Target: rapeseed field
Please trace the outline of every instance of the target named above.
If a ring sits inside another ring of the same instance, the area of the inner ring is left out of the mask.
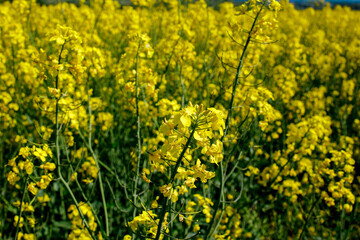
[[[113,0],[89,0],[71,4],[60,1],[55,5],[40,5],[33,0],[14,0],[0,5],[0,238],[22,240],[51,239],[140,239],[192,239],[196,240],[267,239],[359,239],[360,165],[360,12],[344,7],[296,10],[288,1],[251,0],[236,6],[228,1],[212,7],[204,1],[168,0],[133,0],[131,6],[123,6]]]

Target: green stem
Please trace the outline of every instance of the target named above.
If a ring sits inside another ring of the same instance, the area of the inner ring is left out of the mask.
[[[88,95],[88,102],[89,122],[89,128],[88,145],[90,152],[91,152],[96,164],[96,167],[98,172],[98,176],[100,189],[104,211],[105,222],[106,234],[107,238],[109,235],[109,225],[107,207],[106,200],[104,190],[102,178],[101,171],[99,164],[98,159],[92,148],[92,123],[91,119],[92,113],[90,100],[89,87],[89,81],[87,85]]]
[[[229,127],[232,114],[234,101],[237,87],[239,83],[239,79],[242,72],[243,65],[248,47],[251,40],[251,35],[261,12],[267,1],[263,1],[260,9],[257,13],[250,30],[240,58],[235,77],[233,84],[232,94],[231,99],[229,105],[227,117],[225,123],[225,128],[224,133],[221,139],[221,142],[224,142]],[[225,201],[220,201],[224,194],[224,169],[223,164],[224,163],[220,162],[220,170],[221,174],[220,179],[221,183],[220,188],[220,192],[215,210],[215,212],[207,230],[208,233],[206,239],[210,239],[217,229],[220,224],[215,224],[215,219],[221,205],[222,213],[225,208]],[[221,222],[221,218],[217,221]],[[212,232],[212,228],[214,228]]]
[[[171,174],[171,178],[170,179],[169,184],[173,182],[178,169],[184,156],[186,151],[190,145],[190,143],[192,139],[195,132],[197,123],[196,123],[181,153]],[[155,240],[159,240],[160,238],[162,227],[162,226],[166,212],[166,210],[168,202],[168,198],[164,196],[162,206],[162,211],[160,215],[160,219],[157,230],[157,233],[155,237]]]
[[[313,205],[312,205],[310,210],[307,216],[302,228],[301,233],[298,240],[301,240],[302,239],[305,232],[305,229],[307,225],[312,214],[314,208],[321,198],[321,197],[320,195],[316,201],[314,201]]]
[[[96,239],[96,238],[90,228],[80,208],[77,200],[70,187],[62,175],[61,170],[60,148],[59,141],[61,127],[60,129],[59,124],[59,110],[60,112],[59,105],[59,98],[56,98],[56,103],[55,118],[56,122],[55,129],[55,144],[56,150],[57,168],[60,181],[64,184],[65,187],[68,191],[76,207],[83,222],[85,226],[92,238],[92,239]],[[64,49],[66,42],[62,45],[59,56],[58,64],[60,64],[62,51],[64,50]],[[56,86],[55,86],[58,91],[59,87],[59,70],[58,73],[56,77]]]
[[[25,183],[23,191],[23,195],[22,198],[19,208],[19,217],[17,222],[17,226],[16,230],[15,239],[18,239],[18,237],[20,221],[22,214],[22,207],[25,197],[26,190],[27,188],[28,178],[27,176]]]
[[[76,184],[82,195],[84,199],[91,209],[92,212],[95,218],[99,225],[102,232],[103,234],[103,227],[95,210],[91,203],[87,197],[78,180],[76,176],[75,180]],[[67,159],[72,173],[76,173],[75,169],[74,169],[68,156],[68,150],[66,147],[65,150],[67,155]]]
[[[139,92],[138,94],[139,86],[139,76],[138,72],[139,68],[139,54],[141,42],[141,40],[140,39],[138,46],[136,57],[135,68],[136,66],[136,73],[135,77],[136,83],[135,95],[136,105],[137,128],[137,152],[138,150],[137,159],[137,166],[134,184],[133,193],[133,202],[136,207],[137,204],[137,186],[139,178],[139,174],[141,163],[141,153],[142,149],[141,142],[141,122],[139,110]],[[133,218],[136,218],[137,208],[135,207],[133,211]],[[134,235],[133,238],[135,237]]]
[[[179,72],[179,77],[182,89],[181,105],[183,109],[184,108],[186,99],[186,88],[183,80],[182,73],[182,66],[180,63]]]

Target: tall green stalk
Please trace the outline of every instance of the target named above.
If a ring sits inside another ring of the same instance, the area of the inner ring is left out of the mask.
[[[179,157],[176,162],[175,166],[172,170],[171,176],[169,181],[168,184],[172,183],[174,180],[178,169],[184,156],[186,151],[190,145],[192,139],[195,132],[197,126],[197,122],[196,122],[193,129],[190,134],[186,143]],[[167,207],[168,203],[168,199],[167,197],[163,197],[162,201],[162,211],[159,218],[160,219],[159,222],[157,230],[157,233],[155,237],[155,240],[159,240],[161,234],[162,226],[166,212]]]
[[[56,122],[55,127],[55,145],[56,151],[57,169],[59,177],[60,180],[68,191],[76,207],[83,222],[85,226],[92,238],[92,239],[96,239],[96,238],[90,228],[88,223],[85,218],[81,210],[77,200],[73,192],[67,182],[62,175],[61,170],[61,156],[59,140],[60,136],[61,128],[59,125],[59,111],[60,113],[59,103],[60,97],[56,97],[56,101],[55,118]],[[64,49],[66,42],[62,45],[62,46],[60,51],[58,60],[58,64],[60,64],[61,60],[61,55]],[[56,86],[55,86],[58,91],[59,87],[59,70],[58,70],[56,78]]]
[[[225,137],[226,137],[232,115],[234,101],[237,87],[239,83],[239,79],[242,72],[244,62],[247,50],[252,37],[252,33],[255,27],[257,21],[262,10],[266,3],[264,0],[259,10],[257,13],[256,17],[255,17],[250,30],[248,34],[247,39],[242,52],[237,68],[236,74],[233,82],[233,86],[231,99],[229,104],[227,117],[225,123],[225,128],[224,133],[221,139],[221,142],[224,142]],[[208,233],[206,237],[207,240],[210,240],[217,229],[219,225],[225,209],[224,188],[226,169],[224,173],[223,161],[219,163],[220,167],[220,192],[215,209],[215,211],[212,219],[207,230]],[[221,212],[220,217],[217,223],[215,224],[217,213],[221,207]]]
[[[88,103],[89,123],[89,127],[88,146],[90,151],[93,157],[96,164],[98,179],[99,179],[99,183],[102,201],[104,211],[105,223],[106,232],[106,236],[109,236],[110,231],[109,228],[109,224],[107,208],[106,200],[104,190],[102,178],[101,171],[98,159],[95,153],[92,148],[92,124],[91,117],[92,113],[90,100],[89,87],[89,83],[86,85],[88,85],[87,90],[88,88]]]
[[[135,64],[136,71],[135,76],[135,88],[135,95],[136,107],[137,135],[136,134],[137,140],[137,163],[136,174],[134,183],[133,194],[133,201],[134,205],[133,218],[137,217],[136,216],[137,210],[136,205],[137,207],[137,186],[140,172],[141,160],[141,153],[142,149],[141,140],[141,122],[139,110],[139,92],[138,94],[139,86],[139,77],[138,73],[139,65],[139,54],[141,42],[141,40],[139,40],[139,42],[136,55]],[[133,235],[133,238],[135,238],[135,235]]]

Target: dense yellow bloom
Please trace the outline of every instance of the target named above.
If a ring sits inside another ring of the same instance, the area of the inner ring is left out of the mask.
[[[83,221],[77,208],[75,205],[70,205],[70,206],[67,211],[68,211],[68,217],[71,221],[72,226],[72,230],[69,235],[67,239],[92,239],[91,235],[85,227]],[[79,207],[82,213],[86,218],[91,231],[95,232],[97,227],[97,223],[95,222],[95,218],[91,209],[89,205],[85,203],[81,202],[80,201],[79,206]]]
[[[143,211],[140,215],[135,217],[132,221],[127,223],[128,227],[129,225],[134,232],[138,228],[140,223],[140,225],[146,225],[149,229],[153,228],[155,225],[157,228],[156,224],[153,219],[154,219],[158,216],[155,214],[150,210],[148,211]],[[149,230],[152,231],[150,232],[154,234],[153,230]]]
[[[43,162],[47,161],[46,160],[47,155],[48,156],[47,152],[40,148],[36,148],[34,145],[32,149],[32,154],[37,158],[41,160]]]
[[[47,162],[44,164],[40,165],[41,170],[42,169],[46,169],[50,171],[54,171],[56,167],[57,166],[53,163]]]
[[[48,194],[45,193],[43,196],[38,196],[37,199],[43,206],[47,205],[45,204],[50,201],[50,199],[48,195]]]
[[[28,185],[28,187],[27,188],[29,192],[30,192],[34,195],[36,195],[38,191],[37,187],[36,189],[36,184],[32,182]]]
[[[160,186],[160,191],[164,196],[165,197],[169,197],[172,193],[173,188],[172,190],[172,184],[170,183],[171,184],[167,185],[166,184],[161,187]]]
[[[7,176],[7,178],[8,182],[12,185],[15,185],[18,180],[19,182],[20,178],[15,172],[11,171],[9,172],[8,172],[6,176]]]
[[[24,222],[24,218],[22,217],[19,218],[19,217],[17,214],[14,218],[14,226],[16,227],[17,226],[22,227]]]
[[[34,164],[30,161],[28,160],[26,160],[24,164],[24,168],[27,174],[29,175],[33,173]]]
[[[125,235],[123,239],[124,240],[131,240],[133,238],[129,235]]]
[[[42,189],[46,189],[50,183],[53,179],[52,174],[48,174],[46,175],[42,175],[40,181],[39,181],[35,184]]]

